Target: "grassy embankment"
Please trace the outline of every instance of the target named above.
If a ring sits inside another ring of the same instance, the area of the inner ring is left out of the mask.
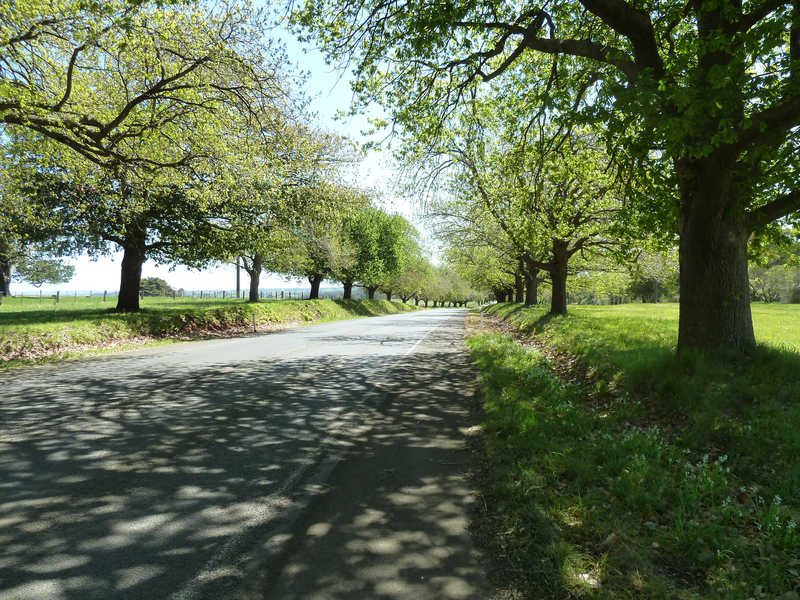
[[[338,320],[395,313],[414,310],[414,306],[382,300],[268,300],[253,305],[240,300],[211,300],[155,298],[143,298],[141,312],[121,314],[113,312],[114,302],[101,303],[98,298],[66,299],[40,308],[34,300],[7,298],[0,307],[0,367],[16,366],[42,360],[59,359],[109,347],[126,347],[147,341],[183,339],[187,337],[217,334],[223,332],[252,331],[253,317],[259,330],[272,329],[289,324]]]
[[[677,335],[677,305],[630,305],[599,307],[571,307],[568,317],[548,318],[542,309],[507,304],[494,306],[489,312],[509,322],[521,344],[503,333],[477,334],[468,341],[480,370],[485,403],[486,487],[495,522],[487,527],[499,554],[508,557],[508,571],[530,598],[774,598],[790,600],[800,596],[800,306],[754,305],[753,312],[759,347],[750,359],[673,353]]]

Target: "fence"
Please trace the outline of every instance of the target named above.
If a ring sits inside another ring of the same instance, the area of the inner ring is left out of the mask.
[[[2,299],[18,305],[33,308],[38,305],[55,304],[100,304],[108,302],[115,303],[117,298],[117,291],[78,290],[63,292],[65,291],[46,292],[40,291],[38,295],[13,294]],[[236,290],[179,290],[171,294],[166,294],[159,296],[141,295],[141,298],[181,301],[211,301],[245,299],[249,297],[249,290],[240,290],[238,297]],[[309,299],[310,288],[296,288],[288,289],[264,288],[259,290],[259,298],[263,300],[296,300]],[[342,289],[320,289],[319,299],[340,299],[344,297]],[[357,300],[366,296],[362,290],[353,289],[352,297]]]

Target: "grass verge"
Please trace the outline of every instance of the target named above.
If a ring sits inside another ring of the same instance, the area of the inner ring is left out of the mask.
[[[414,310],[414,306],[382,300],[273,300],[252,304],[235,300],[202,303],[192,302],[184,303],[168,301],[145,303],[139,313],[116,313],[109,309],[82,306],[38,311],[33,310],[15,311],[6,309],[0,312],[0,365],[5,368],[79,355],[89,351],[112,347],[124,347],[156,340],[177,339],[252,331],[253,321],[260,330],[278,328],[291,324],[339,320],[396,313]]]
[[[800,598],[800,346],[800,310],[796,307],[755,307],[756,334],[764,343],[747,359],[674,352],[677,311],[669,306],[576,307],[568,317],[549,318],[542,310],[500,304],[489,311],[512,325],[505,332],[475,335],[467,342],[480,369],[485,408],[488,490],[496,509],[495,543],[507,557],[525,595],[532,598],[778,598],[789,600]]]

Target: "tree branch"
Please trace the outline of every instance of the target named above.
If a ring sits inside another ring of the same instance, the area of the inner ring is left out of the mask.
[[[761,5],[755,8],[749,13],[743,14],[738,23],[738,32],[746,32],[764,18],[782,6],[789,4],[788,0],[765,0]]]
[[[793,96],[783,100],[753,116],[750,125],[747,129],[740,129],[738,140],[735,144],[735,148],[740,152],[747,148],[764,142],[781,135],[800,122],[800,96]]]
[[[635,61],[639,70],[652,67],[657,77],[663,77],[665,73],[665,68],[659,53],[654,31],[649,15],[645,10],[634,8],[623,0],[579,0],[587,10],[598,17],[613,30],[629,39],[634,49]]]
[[[779,197],[767,204],[752,210],[747,214],[746,221],[749,231],[753,231],[759,229],[775,220],[794,212],[800,210],[800,191],[796,190]]]

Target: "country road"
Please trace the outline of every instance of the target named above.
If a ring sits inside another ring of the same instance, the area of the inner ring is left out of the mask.
[[[489,598],[491,594],[467,530],[470,494],[464,438],[469,426],[473,379],[463,347],[464,311],[441,309],[302,327],[274,334],[188,343],[4,373],[0,382],[0,600],[199,599]]]

